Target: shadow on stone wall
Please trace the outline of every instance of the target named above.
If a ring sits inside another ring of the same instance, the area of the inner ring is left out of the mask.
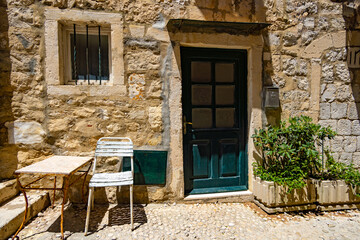
[[[13,90],[11,86],[10,79],[11,65],[8,32],[9,27],[7,9],[7,5],[6,0],[0,0],[0,180],[3,179],[12,178],[13,174],[17,167],[18,160],[17,159],[17,150],[16,146],[8,143],[8,131],[6,125],[7,122],[12,122],[14,118],[12,111],[11,103],[13,95]]]
[[[352,5],[343,4],[343,16],[345,21],[346,29],[346,46],[348,54],[352,48],[360,48],[360,22],[359,20],[360,6]],[[350,102],[348,106],[348,118],[351,120],[359,120],[360,116],[360,68],[349,68],[351,85],[351,91],[354,102]],[[353,121],[352,130],[353,134],[358,134],[358,128],[357,130]],[[359,139],[357,144],[359,152]],[[348,63],[352,60],[347,59]],[[349,53],[347,57],[349,59]]]
[[[260,0],[249,0],[245,1],[235,0],[210,1],[206,0],[196,0],[195,4],[200,10],[205,20],[214,21],[237,22],[266,22],[266,9],[264,5],[264,1]],[[263,109],[263,126],[270,124],[271,125],[279,125],[281,118],[281,111],[282,113],[281,107],[276,109]],[[264,41],[264,52],[270,52],[269,35],[268,30],[264,29],[262,33]],[[274,81],[263,70],[263,87],[276,85]],[[273,63],[269,59],[268,63],[271,68]],[[264,65],[265,68],[265,62]]]
[[[270,46],[269,32],[266,28],[264,31],[263,29],[264,48],[264,52],[268,53],[269,55],[267,59],[266,60],[263,56],[263,90],[262,95],[263,93],[263,100],[265,95],[264,88],[266,87],[270,87],[275,86],[279,87],[275,80],[272,78],[275,76],[274,69],[276,67],[272,61],[271,51]],[[281,118],[281,111],[282,113],[281,102],[279,108],[270,108],[268,109],[264,108],[264,100],[262,105],[263,109],[263,128],[267,125],[277,126],[280,124]],[[264,68],[269,68],[266,72]]]

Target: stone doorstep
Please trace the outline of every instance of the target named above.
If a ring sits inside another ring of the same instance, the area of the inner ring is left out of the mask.
[[[22,194],[0,207],[0,239],[6,239],[16,232],[21,223],[22,222],[25,210],[25,200]],[[45,208],[50,205],[49,196],[47,192],[27,192],[29,202],[29,206],[27,216],[27,221],[29,221],[32,217],[36,216],[39,212]]]
[[[13,180],[8,180],[0,183],[0,206],[10,199],[14,197],[18,194],[19,190],[16,179],[11,179]]]
[[[246,191],[227,192],[221,193],[200,194],[198,194],[190,195],[185,197],[183,202],[186,203],[209,203],[213,202],[230,203],[234,203],[249,202],[253,201],[254,197],[254,194],[250,191],[248,190]]]

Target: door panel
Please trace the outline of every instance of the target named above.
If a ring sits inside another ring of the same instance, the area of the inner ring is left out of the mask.
[[[211,150],[210,141],[204,140],[206,141],[192,141],[191,145],[189,146],[192,146],[193,160],[193,178],[209,178],[209,166],[211,155]]]
[[[247,132],[246,105],[247,54],[245,50],[231,50],[196,48],[181,48],[183,83],[183,104],[184,126],[184,158],[185,192],[192,194],[198,193],[243,190],[247,189],[247,165],[246,144]]]
[[[220,141],[220,176],[222,177],[237,176],[238,174],[238,168],[239,164],[238,160],[239,160],[236,154],[238,151],[238,143],[237,139],[227,139]]]

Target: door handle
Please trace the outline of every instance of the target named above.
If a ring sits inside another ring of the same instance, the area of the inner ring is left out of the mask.
[[[184,136],[187,132],[187,125],[192,125],[192,122],[188,122],[187,123],[186,118],[184,115],[183,120],[183,128]]]

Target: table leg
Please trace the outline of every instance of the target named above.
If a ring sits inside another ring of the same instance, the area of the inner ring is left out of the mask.
[[[25,211],[22,223],[21,224],[16,233],[13,235],[12,240],[16,238],[18,234],[24,225],[25,224],[28,210],[28,201],[26,193],[20,182],[19,177],[20,177],[18,174],[17,178],[17,182],[20,188],[21,193],[22,192],[25,199]]]
[[[67,196],[67,192],[69,187],[69,177],[64,177],[63,192],[63,199],[61,213],[61,235],[63,240],[64,238],[63,224],[64,214],[64,206],[67,199],[66,200]]]
[[[56,178],[58,177],[54,176],[54,184],[53,197],[52,208],[54,208],[55,204],[55,197],[56,189],[55,191],[56,187],[56,181],[57,179]]]

